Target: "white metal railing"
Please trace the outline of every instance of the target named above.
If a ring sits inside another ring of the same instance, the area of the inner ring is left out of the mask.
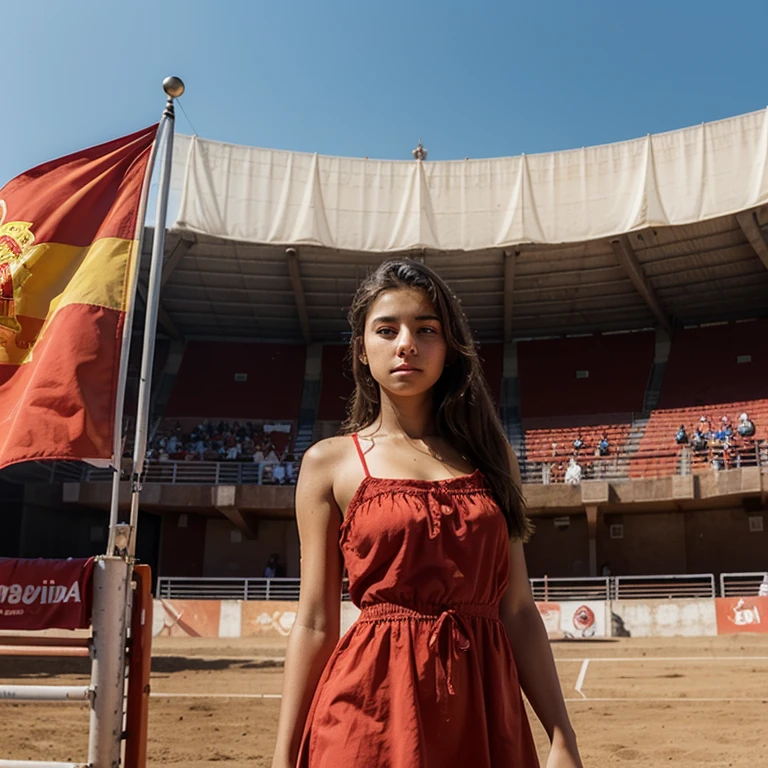
[[[628,599],[641,598],[645,599],[662,598],[716,598],[715,574],[682,574],[676,575],[642,576],[616,576],[613,580],[613,599]]]
[[[768,572],[736,572],[734,573],[724,573],[720,575],[720,596],[724,597],[741,596],[739,597],[757,596],[759,593],[760,586],[764,579],[768,577]]]
[[[84,701],[90,700],[94,692],[93,688],[89,686],[70,686],[54,685],[50,686],[40,685],[1,685],[0,690],[0,699],[15,701],[35,702]]]
[[[546,576],[541,578],[530,578],[531,589],[535,600],[540,601],[589,600],[609,600],[611,596],[611,579],[607,577],[575,578],[561,577],[551,578]]]
[[[542,601],[641,599],[708,598],[718,597],[715,574],[666,574],[605,577],[539,577],[529,579],[534,599]],[[300,578],[170,577],[158,577],[156,597],[167,599],[296,600],[300,593]],[[765,572],[723,573],[720,577],[719,596],[756,596]],[[349,600],[348,582],[345,578],[342,588],[342,600]]]
[[[300,588],[300,578],[242,578],[220,577],[159,577],[157,583],[156,597],[164,599],[282,600],[293,601],[299,600]],[[342,600],[349,600],[346,578],[342,586]]]

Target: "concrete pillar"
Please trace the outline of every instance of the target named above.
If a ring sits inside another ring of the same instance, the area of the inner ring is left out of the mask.
[[[598,509],[597,505],[586,505],[586,512],[589,540],[589,572],[590,576],[594,577],[598,575],[597,570],[597,559],[596,536],[596,532],[598,516]]]

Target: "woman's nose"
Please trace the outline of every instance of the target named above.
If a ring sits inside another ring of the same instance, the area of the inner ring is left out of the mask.
[[[397,350],[398,356],[402,356],[406,354],[416,354],[417,351],[414,338],[408,330],[403,330],[400,334],[398,341],[398,346]]]

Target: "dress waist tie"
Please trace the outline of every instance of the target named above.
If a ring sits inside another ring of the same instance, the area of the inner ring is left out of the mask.
[[[435,656],[436,668],[436,697],[439,702],[447,695],[452,696],[456,694],[453,679],[453,667],[454,659],[458,659],[461,653],[466,653],[471,647],[470,638],[472,634],[467,622],[467,618],[480,618],[499,621],[498,605],[480,604],[462,604],[418,611],[400,605],[389,603],[378,603],[363,608],[358,621],[364,623],[404,620],[426,621],[433,624],[428,641],[428,648],[431,654]]]

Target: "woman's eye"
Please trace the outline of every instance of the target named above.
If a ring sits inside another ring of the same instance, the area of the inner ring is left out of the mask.
[[[420,332],[424,332],[430,334],[434,334],[438,333],[437,329],[430,327],[425,327],[421,329],[420,328]]]
[[[376,333],[380,335],[385,335],[394,334],[395,332],[390,328],[382,328],[376,331]]]

